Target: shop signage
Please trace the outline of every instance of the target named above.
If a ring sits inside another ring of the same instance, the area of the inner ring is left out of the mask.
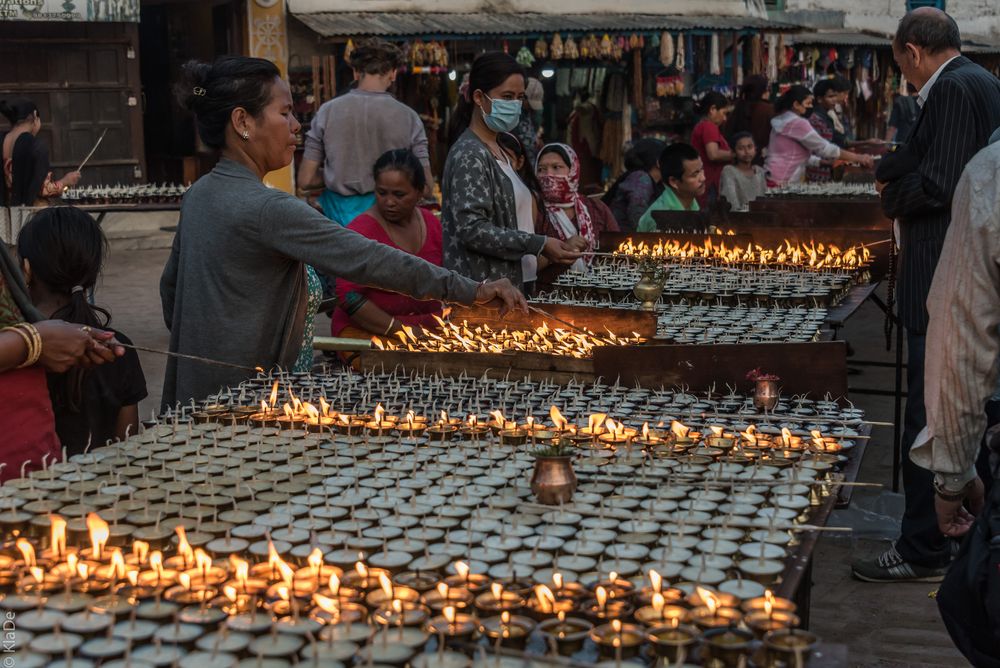
[[[0,21],[9,20],[80,22],[90,21],[99,22],[140,22],[140,0],[0,0]]]

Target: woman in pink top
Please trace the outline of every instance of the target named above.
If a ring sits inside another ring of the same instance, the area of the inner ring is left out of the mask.
[[[437,265],[442,265],[442,226],[433,213],[417,206],[426,186],[426,178],[422,165],[409,149],[396,149],[383,154],[374,165],[375,205],[352,221],[348,227],[368,238],[404,251]],[[437,301],[421,301],[400,294],[368,287],[339,278],[336,282],[337,307],[332,316],[331,332],[333,336],[369,337],[390,335],[406,326],[435,328],[434,316],[442,313],[442,304]]]
[[[873,163],[871,156],[845,150],[822,138],[806,118],[813,108],[814,97],[811,91],[803,86],[792,86],[779,100],[776,106],[777,115],[771,121],[772,129],[765,166],[768,173],[768,186],[775,186],[804,181],[807,166],[817,166],[823,161],[841,160],[860,164],[870,168]]]

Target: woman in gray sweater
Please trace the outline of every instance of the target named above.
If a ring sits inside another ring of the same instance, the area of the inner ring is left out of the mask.
[[[331,222],[302,201],[263,184],[264,175],[291,163],[300,125],[293,115],[290,88],[270,61],[245,57],[222,57],[213,64],[189,63],[181,92],[182,103],[195,114],[201,140],[222,152],[218,165],[190,188],[182,204],[178,231],[160,283],[164,319],[171,332],[170,350],[250,367],[292,366],[302,344],[306,307],[305,262],[330,275],[424,299],[436,299],[467,304],[494,304],[502,309],[527,309],[522,295],[507,280],[477,282],[371,240]],[[168,363],[163,392],[163,409],[211,394],[243,380],[244,372],[171,357]]]
[[[531,213],[530,192],[517,175],[506,154],[497,144],[497,133],[513,130],[519,122],[522,101],[525,96],[525,78],[523,69],[509,53],[491,52],[478,56],[472,66],[467,89],[463,90],[452,123],[454,144],[449,152],[442,179],[442,219],[445,266],[477,280],[508,278],[520,289],[524,283],[523,257],[532,260],[543,254],[550,262],[570,264],[580,256],[579,249],[559,239],[536,234]]]

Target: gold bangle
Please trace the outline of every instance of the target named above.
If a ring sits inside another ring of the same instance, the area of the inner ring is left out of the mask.
[[[5,332],[9,331],[15,333],[21,338],[25,345],[26,351],[26,355],[24,361],[15,368],[19,369],[24,368],[37,362],[37,358],[34,357],[36,346],[32,334],[19,326],[18,325],[5,327],[0,331]]]
[[[29,359],[24,366],[32,366],[38,362],[42,353],[42,339],[40,334],[35,326],[29,323],[21,323],[17,325],[20,330],[26,332],[30,337],[32,342]]]

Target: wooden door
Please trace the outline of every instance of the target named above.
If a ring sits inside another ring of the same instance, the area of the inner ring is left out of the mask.
[[[27,96],[37,104],[42,120],[41,138],[48,143],[54,176],[76,169],[104,131],[108,134],[85,168],[82,184],[129,183],[144,180],[144,163],[135,25],[129,24],[96,25],[92,24],[60,25],[20,22],[13,28],[9,22],[0,29],[0,98],[10,95]]]

